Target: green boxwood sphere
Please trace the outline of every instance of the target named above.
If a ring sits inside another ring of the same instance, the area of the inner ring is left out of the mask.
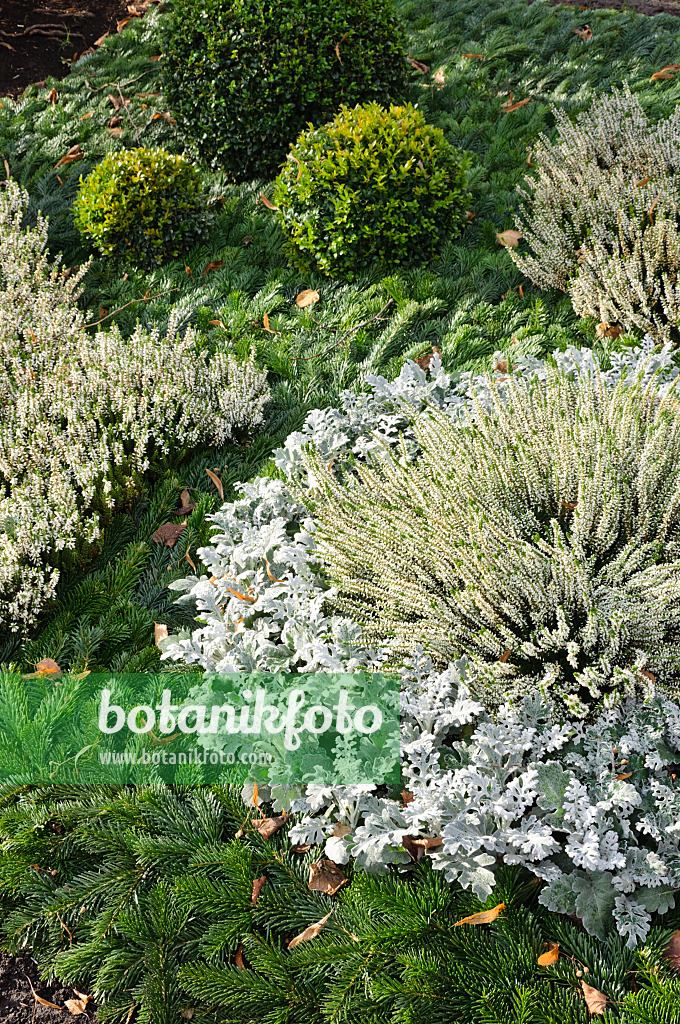
[[[471,197],[467,190],[469,157],[448,143],[441,130],[430,125],[413,105],[393,106],[388,110],[375,103],[341,110],[332,122],[301,134],[275,184],[275,202],[286,239],[286,249],[296,267],[348,279],[378,263],[386,270],[414,264],[423,264],[439,254],[444,243],[460,232]]]
[[[181,127],[194,141],[200,157],[236,181],[274,177],[291,144],[308,123],[322,124],[342,105],[372,100],[387,102],[402,95],[408,79],[404,37],[389,0],[174,0],[164,35],[164,91]]]
[[[84,236],[92,241],[102,254],[142,268],[177,258],[184,253],[206,232],[208,219],[202,208],[202,184],[199,174],[188,160],[159,149],[138,148],[107,155],[81,183],[74,207],[75,224]]]

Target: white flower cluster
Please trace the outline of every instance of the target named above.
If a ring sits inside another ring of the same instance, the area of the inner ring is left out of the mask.
[[[162,459],[200,444],[222,444],[229,438],[234,427],[258,423],[268,395],[264,376],[251,361],[241,364],[223,353],[211,359],[197,350],[192,332],[180,338],[172,321],[165,337],[137,329],[131,338],[124,340],[116,329],[91,335],[84,330],[84,318],[76,303],[82,272],[66,281],[57,263],[49,267],[45,252],[47,225],[41,218],[35,229],[21,229],[28,197],[10,180],[0,194],[0,627],[31,624],[45,601],[53,594],[58,578],[54,555],[96,539],[100,531],[100,514],[134,491],[152,459]]]
[[[435,866],[485,898],[493,886],[495,866],[503,860],[523,864],[548,883],[541,898],[555,910],[578,914],[592,933],[602,934],[613,919],[632,944],[647,931],[650,912],[669,909],[680,883],[680,803],[670,769],[680,757],[680,708],[668,700],[609,699],[596,721],[556,721],[546,703],[538,697],[502,708],[495,722],[469,694],[474,674],[464,660],[439,673],[418,648],[403,667],[403,768],[407,789],[404,801],[387,800],[372,786],[333,787],[310,786],[296,796],[283,788],[274,791],[278,809],[292,809],[302,816],[291,832],[292,841],[325,843],[325,853],[340,864],[352,857],[369,870],[410,862],[414,856],[430,855]],[[381,667],[388,653],[365,646],[358,625],[326,611],[330,591],[315,550],[315,524],[284,482],[259,478],[243,487],[244,498],[227,504],[213,518],[217,535],[198,553],[211,574],[172,584],[199,611],[199,629],[163,641],[165,659],[198,664],[207,671],[348,669]],[[420,411],[429,403],[458,417],[474,394],[490,397],[488,379],[466,377],[454,383],[436,360],[429,376],[414,363],[408,363],[394,382],[369,377],[370,395],[343,394],[342,408],[310,412],[302,431],[290,436],[275,458],[295,489],[308,485],[303,448],[311,442],[340,468],[385,445],[396,447],[401,429],[416,451],[408,410]],[[606,386],[656,375],[663,392],[677,375],[667,348],[655,356],[650,341],[615,358],[611,371],[601,371],[589,350],[554,354],[560,368],[575,379],[599,373]],[[544,379],[547,365],[529,358],[515,372]],[[613,685],[644,687],[646,678],[622,671]]]
[[[676,338],[680,319],[680,289],[677,282],[680,265],[680,242],[678,238],[680,187],[680,114],[677,109],[668,119],[651,125],[639,101],[628,88],[602,96],[573,123],[562,109],[553,108],[559,136],[554,143],[542,135],[530,158],[535,171],[526,178],[520,217],[521,229],[533,252],[528,255],[518,250],[508,250],[515,263],[538,287],[552,287],[569,292],[576,312],[629,330],[638,327],[663,343]]]

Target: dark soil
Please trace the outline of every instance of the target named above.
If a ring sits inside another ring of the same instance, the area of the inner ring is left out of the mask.
[[[89,1001],[83,1013],[72,1016],[69,1008],[65,1008],[66,1000],[79,999],[73,988],[66,988],[57,982],[49,984],[39,979],[36,966],[29,954],[23,954],[16,957],[10,957],[0,952],[0,1024],[65,1024],[65,1020],[76,1020],[85,1024],[96,1020],[93,1004]],[[59,1007],[58,1009],[40,1004],[36,996]]]
[[[44,80],[49,76],[60,78],[68,74],[70,62],[79,57],[107,32],[116,33],[118,22],[129,17],[128,6],[134,6],[134,0],[0,0],[0,96],[17,96],[28,84]]]

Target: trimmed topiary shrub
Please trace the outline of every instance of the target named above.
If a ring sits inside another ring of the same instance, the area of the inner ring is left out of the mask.
[[[193,137],[201,157],[237,180],[274,176],[291,143],[309,122],[320,125],[342,105],[373,100],[385,102],[402,94],[407,80],[403,35],[389,0],[224,0],[174,0],[164,40],[164,90],[183,128]]]
[[[292,150],[287,163],[276,180],[275,199],[287,241],[287,252],[300,269],[318,270],[329,275],[350,277],[378,262],[386,268],[426,262],[437,254],[446,240],[458,234],[466,218],[465,208],[472,200],[467,190],[468,156],[448,143],[441,129],[428,125],[421,112],[411,105],[384,108],[374,103],[364,106],[344,107],[331,123],[303,133]]]
[[[191,163],[184,158],[159,149],[138,148],[109,155],[81,183],[79,193],[74,205],[75,222],[81,233],[92,241],[104,256],[120,256],[125,262],[141,266],[147,266],[179,257],[205,233],[208,219],[202,208],[202,186],[200,176]]]

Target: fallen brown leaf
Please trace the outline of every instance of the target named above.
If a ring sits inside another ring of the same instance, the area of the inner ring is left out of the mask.
[[[596,334],[598,338],[606,337],[614,339],[619,337],[622,332],[621,326],[617,324],[612,325],[607,322],[603,321],[596,326]]]
[[[256,819],[251,822],[252,827],[265,839],[269,839],[285,825],[289,817],[287,813],[282,815],[269,818]]]
[[[629,773],[620,773],[616,775],[615,780],[618,781],[624,780],[629,778],[632,776],[632,772],[627,772]]]
[[[500,244],[509,247],[517,247],[519,240],[523,237],[522,233],[517,231],[514,229],[509,229],[500,233],[496,232],[496,238]]]
[[[265,313],[263,317],[263,323],[265,331],[274,334],[280,334],[280,332],[274,330],[270,327],[269,318],[268,314]]]
[[[245,970],[245,964],[243,958],[242,946],[239,946],[236,951],[234,955],[234,960],[235,964],[239,970]]]
[[[445,83],[445,75],[443,70],[438,70],[434,76],[434,81],[439,85],[437,86],[442,87]]]
[[[527,98],[512,103],[512,99],[500,105],[500,109],[505,113],[512,112],[532,102],[532,98]]]
[[[94,41],[93,46],[98,47],[102,45],[107,37],[108,37],[110,33],[108,31],[100,37]]]
[[[178,524],[167,522],[159,527],[151,536],[151,540],[157,543],[161,543],[169,548],[173,547],[181,534],[186,528],[186,522]]]
[[[180,1017],[184,1020],[192,1020],[195,1015],[195,1009],[192,1007],[188,1008],[185,1008],[180,1011]]]
[[[168,638],[168,628],[166,624],[158,623],[154,621],[154,643],[157,647],[160,640]]]
[[[407,790],[403,790],[400,794],[402,798],[403,806],[406,806],[414,800],[414,794]]]
[[[430,69],[429,66],[418,60],[413,58],[409,55],[407,59],[411,66],[419,72],[419,73],[424,74],[428,73]]]
[[[665,66],[660,71],[653,73],[650,79],[652,81],[664,79],[674,79],[674,73],[680,70],[680,64],[670,64]]]
[[[119,34],[132,19],[133,18],[126,18],[117,22],[117,31]]]
[[[506,649],[499,659],[499,663],[506,663],[512,652],[510,649]],[[506,368],[507,366],[507,360],[506,362]]]
[[[339,837],[341,838],[351,833],[351,827],[345,824],[336,823],[333,829],[332,835],[335,837]]]
[[[580,37],[584,42],[588,42],[592,39],[593,35],[592,29],[587,25],[582,29],[576,28],[572,30],[574,34]]]
[[[651,176],[648,176],[636,182],[636,187],[642,187],[647,184],[651,181]]]
[[[549,966],[557,962],[559,958],[559,944],[555,942],[548,942],[549,947],[547,951],[539,956],[536,963],[540,966]]]
[[[172,116],[171,113],[166,111],[167,112],[156,112],[152,118],[152,122],[160,118],[164,119],[170,124],[176,124],[175,120]]]
[[[345,32],[339,41],[336,43],[334,48],[337,58],[341,65],[343,63],[341,58],[340,51],[340,45],[348,36],[349,32]]]
[[[115,136],[118,137],[122,135],[123,133],[123,128],[119,127],[115,127],[110,129],[110,133]]]
[[[347,883],[348,879],[333,861],[326,859],[310,864],[309,889],[315,891],[319,891],[331,896],[335,894],[341,887]]]
[[[214,472],[209,469],[206,469],[206,473],[212,481],[216,488],[222,501],[224,500],[224,491],[222,482],[218,476]]]
[[[59,167],[82,158],[84,155],[79,143],[71,147],[65,156],[61,158],[55,166],[55,170]]]
[[[481,60],[485,59],[485,54],[469,53],[464,53],[461,55],[465,58]]]
[[[291,852],[298,854],[303,854],[307,852],[312,848],[310,842],[305,844],[296,844],[291,847]]]
[[[425,371],[429,369],[432,362],[436,355],[441,355],[440,349],[436,346],[432,346],[431,352],[424,355],[415,360],[416,364]]]
[[[124,120],[122,116],[118,115],[114,115],[107,123],[108,127],[115,128],[119,126]]]
[[[309,941],[319,935],[332,913],[331,911],[316,923],[307,928],[288,943],[288,950],[293,949],[299,944],[303,942]]]
[[[465,924],[475,925],[491,923],[497,918],[506,907],[506,903],[501,903],[496,906],[488,910],[482,911],[464,918],[457,922],[456,921],[454,926],[459,926]]]
[[[202,272],[202,276],[205,277],[207,273],[223,267],[223,260],[219,259],[220,260],[215,260],[208,263]]]
[[[85,1014],[87,1005],[90,1001],[90,997],[81,993],[74,989],[78,998],[65,1000],[65,1006],[73,1016]]]
[[[643,669],[640,672],[640,674],[649,680],[653,685],[655,682],[655,674]]]
[[[305,289],[299,293],[296,298],[296,305],[300,308],[305,308],[316,304],[320,299],[320,295],[316,290],[310,289]]]
[[[185,558],[195,573],[197,573],[197,568],[190,555],[189,550],[185,551]]]
[[[275,211],[280,209],[272,203],[265,195],[263,191],[260,194],[260,199],[267,209]]]
[[[36,673],[43,676],[52,675],[57,677],[61,675],[61,670],[58,664],[52,659],[48,658],[44,658],[36,664]]]
[[[404,848],[415,862],[421,860],[427,850],[433,848],[437,848],[443,845],[443,838],[439,837],[422,837],[414,838],[410,836],[404,836],[402,840],[402,844]]]
[[[121,109],[128,105],[131,101],[130,99],[112,94],[108,94],[107,99],[111,101],[116,111]]]
[[[596,988],[585,983],[585,981],[581,980],[581,985],[585,1000],[590,1016],[603,1014],[608,1000],[604,994]]]
[[[253,880],[252,889],[252,903],[255,904],[259,896],[261,890],[265,883],[266,883],[267,877],[263,875],[258,878]]]
[[[63,1008],[37,995],[30,980],[27,978],[29,985],[34,996],[35,1001],[39,1004],[47,1007],[54,1008],[59,1010],[63,1009]]]
[[[58,95],[56,88],[53,87],[47,97],[48,101],[52,103],[52,104],[56,104]]]

